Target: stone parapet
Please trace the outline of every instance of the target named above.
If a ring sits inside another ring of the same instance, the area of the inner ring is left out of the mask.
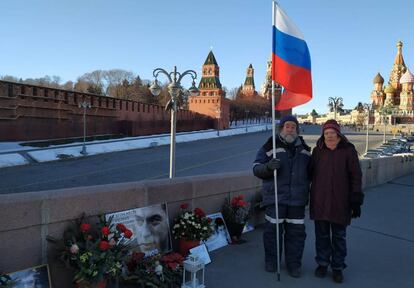
[[[69,222],[77,218],[84,212],[89,216],[93,216],[161,203],[167,203],[170,221],[177,215],[181,203],[188,202],[192,208],[201,207],[208,213],[219,212],[226,197],[244,194],[248,200],[252,202],[252,207],[260,202],[260,193],[261,181],[253,176],[251,170],[232,173],[227,173],[135,182],[35,192],[0,195],[0,268],[1,272],[10,272],[49,262],[52,275],[53,287],[72,287],[70,283],[71,275],[55,260],[54,246],[45,240],[47,236],[61,237],[63,229],[67,226]],[[382,184],[404,175],[414,172],[414,158],[412,154],[399,156],[361,160],[361,166],[363,173],[363,184],[365,188]],[[262,211],[254,208],[253,224],[257,224],[263,221]]]

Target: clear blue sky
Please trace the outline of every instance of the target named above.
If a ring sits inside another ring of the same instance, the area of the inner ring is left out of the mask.
[[[46,75],[59,75],[64,82],[70,80],[75,81],[78,76],[97,69],[109,69],[118,68],[132,71],[145,79],[152,79],[152,70],[158,66],[171,71],[175,64],[180,72],[192,68],[199,73],[211,46],[219,64],[222,84],[230,89],[240,85],[244,80],[247,66],[252,63],[255,70],[255,81],[258,91],[264,79],[267,60],[271,51],[271,0],[210,0],[206,1],[184,0],[173,1],[159,0],[116,0],[69,0],[8,0],[0,2],[1,43],[0,48],[0,75],[10,75],[23,78],[37,78]],[[403,53],[406,65],[414,71],[414,5],[412,0],[379,1],[375,0],[280,0],[280,5],[303,32],[311,53],[314,97],[312,101],[295,109],[295,113],[305,113],[314,108],[319,112],[327,112],[327,97],[334,96],[342,97],[346,108],[354,107],[358,101],[367,102],[372,88],[372,79],[379,71],[387,82],[396,52],[396,42],[400,40],[404,42]]]

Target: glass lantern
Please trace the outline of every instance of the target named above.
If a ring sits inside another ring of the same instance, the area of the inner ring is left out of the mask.
[[[192,254],[190,254],[187,259],[183,263],[184,268],[183,271],[183,283],[181,287],[182,288],[205,288],[204,281],[204,269],[205,265],[201,259],[196,255]],[[189,275],[190,279],[186,279],[186,275]]]

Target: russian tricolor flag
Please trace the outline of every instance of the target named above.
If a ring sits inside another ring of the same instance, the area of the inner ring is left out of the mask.
[[[272,79],[284,87],[284,90],[279,101],[274,108],[277,110],[286,110],[305,103],[312,99],[312,94],[311,64],[309,51],[307,45],[301,32],[280,7],[273,1],[273,38],[272,61]]]

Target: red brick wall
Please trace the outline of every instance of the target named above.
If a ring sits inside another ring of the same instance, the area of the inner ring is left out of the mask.
[[[91,94],[43,87],[10,82],[0,81],[0,141],[17,141],[64,138],[71,137],[79,137],[83,135],[83,109],[77,106],[84,99],[92,104],[92,108],[87,110],[87,135],[124,134],[129,136],[148,135],[158,133],[168,133],[170,129],[170,113],[164,111],[164,107]],[[177,114],[177,131],[185,131],[209,129],[214,127],[214,120],[210,117],[186,110],[179,110]]]

